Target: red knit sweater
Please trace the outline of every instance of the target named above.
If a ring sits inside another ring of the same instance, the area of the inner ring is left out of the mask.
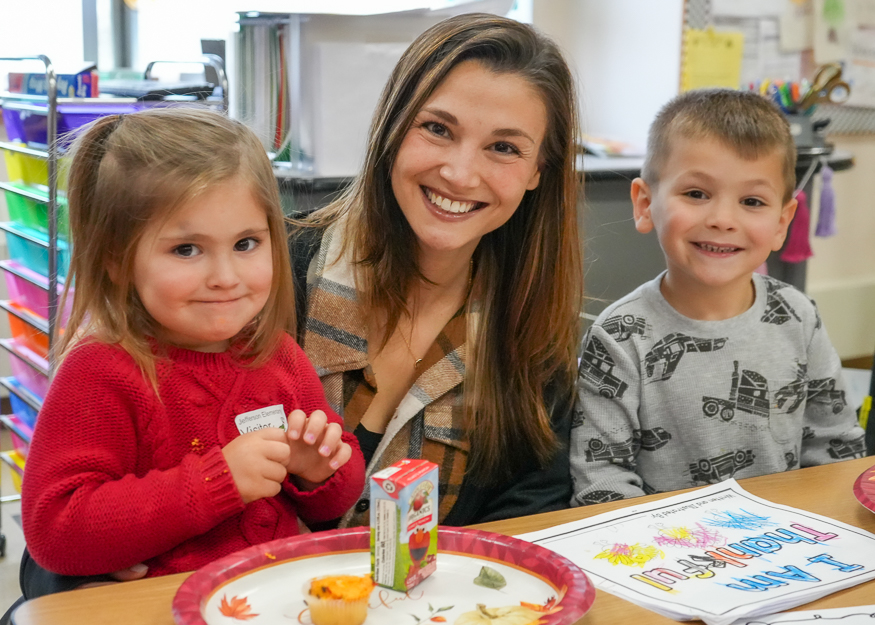
[[[130,356],[119,347],[92,342],[77,347],[63,362],[51,385],[38,420],[28,457],[22,493],[22,517],[25,536],[31,554],[42,567],[66,575],[106,574],[145,561],[151,577],[196,569],[211,561],[256,543],[298,534],[297,516],[310,523],[338,518],[352,506],[363,489],[364,462],[354,435],[345,432],[342,439],[353,447],[353,457],[319,488],[311,492],[300,491],[287,479],[279,495],[244,505],[220,449],[239,434],[233,418],[240,413],[282,403],[287,414],[298,407],[308,414],[317,409],[324,410],[332,422],[344,423],[327,405],[318,376],[301,349],[287,334],[272,359],[255,370],[243,366],[227,353],[203,353],[173,348],[157,365],[160,401]]]

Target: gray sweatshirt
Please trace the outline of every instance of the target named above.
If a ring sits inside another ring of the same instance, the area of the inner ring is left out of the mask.
[[[571,462],[575,491],[571,505],[585,505],[714,483],[733,477],[744,478],[865,456],[864,433],[846,400],[839,358],[831,344],[813,301],[788,284],[754,273],[756,297],[752,307],[736,317],[718,321],[697,321],[679,314],[660,293],[662,274],[605,309],[587,333],[578,379],[579,400],[571,437]]]

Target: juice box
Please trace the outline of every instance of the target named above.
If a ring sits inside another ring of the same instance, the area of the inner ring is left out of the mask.
[[[371,571],[376,584],[405,593],[436,571],[436,562],[438,527],[438,466],[430,461],[405,459],[372,475],[370,481]]]

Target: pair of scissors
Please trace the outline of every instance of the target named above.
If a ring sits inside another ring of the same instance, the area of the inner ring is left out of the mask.
[[[843,103],[849,99],[850,87],[847,82],[842,80],[842,69],[838,63],[830,63],[820,67],[815,76],[810,89],[797,104],[798,110],[804,110],[820,102],[827,102],[837,104]]]

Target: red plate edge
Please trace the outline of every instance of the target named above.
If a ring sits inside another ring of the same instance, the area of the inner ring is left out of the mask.
[[[583,570],[559,554],[538,545],[500,534],[480,530],[440,526],[438,536],[438,549],[497,560],[525,569],[546,580],[560,591],[565,586],[566,591],[559,604],[564,609],[553,614],[545,614],[540,622],[551,625],[572,625],[589,610],[595,599],[595,588]],[[172,603],[172,612],[177,625],[206,625],[201,613],[202,604],[214,589],[225,582],[256,568],[277,563],[289,558],[369,548],[370,530],[367,526],[321,532],[276,540],[247,548],[217,560],[201,568],[185,580],[177,591]]]
[[[868,479],[875,476],[875,464],[859,475],[854,484],[853,491],[855,496],[862,505],[871,511],[875,512],[875,487],[875,482]],[[871,487],[864,490],[864,485]],[[868,490],[872,492],[865,492]]]

